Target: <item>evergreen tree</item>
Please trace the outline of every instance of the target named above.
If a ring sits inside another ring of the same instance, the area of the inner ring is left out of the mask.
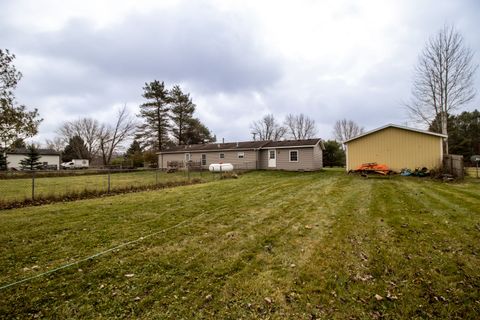
[[[129,156],[137,153],[141,153],[143,151],[141,146],[138,140],[134,140],[129,147],[126,152],[126,156]]]
[[[73,137],[69,139],[69,143],[65,147],[64,151],[62,154],[62,161],[64,162],[68,162],[72,160],[73,159],[89,159],[89,153],[83,139],[79,136],[73,136]]]
[[[480,111],[475,110],[471,112],[465,111],[458,115],[449,115],[447,124],[448,126],[448,133],[449,153],[454,154],[463,155],[466,162],[469,162],[471,156],[480,154]],[[438,115],[428,129],[433,132],[439,132],[441,128],[439,129],[438,123],[440,123],[440,117]]]
[[[480,154],[480,113],[477,109],[471,112],[464,112],[454,117],[454,125],[449,134],[449,140],[451,144],[451,154],[459,154],[464,156],[464,160],[468,162],[470,161],[471,156]]]
[[[7,169],[7,160],[3,150],[1,148],[0,151],[0,171],[8,170]]]
[[[26,158],[20,161],[20,166],[21,165],[23,169],[32,170],[37,170],[42,168],[42,163],[38,161],[40,159],[40,155],[34,145],[32,144],[27,147],[27,152],[28,150],[27,156]]]
[[[196,144],[214,142],[216,141],[216,138],[204,124],[202,124],[198,118],[193,118],[189,120],[186,133],[185,144]]]
[[[324,145],[325,149],[323,152],[323,164],[325,167],[330,166],[328,167],[339,166],[344,166],[345,164],[345,153],[342,147],[341,143],[338,142],[334,140],[329,140],[324,142]]]
[[[134,140],[131,144],[127,150],[125,155],[125,159],[131,161],[134,168],[135,167],[142,167],[144,162],[143,150],[142,149],[140,143],[136,140]]]
[[[183,145],[187,143],[187,132],[188,128],[191,123],[193,118],[193,114],[195,110],[195,105],[192,101],[189,94],[183,93],[180,87],[177,85],[170,91],[171,113],[170,117],[173,123],[172,128],[172,134],[176,140],[179,145]]]
[[[144,118],[144,123],[138,127],[139,131],[137,132],[136,139],[140,140],[145,145],[150,145],[154,150],[158,151],[164,148],[168,142],[169,120],[169,104],[170,100],[168,91],[165,87],[164,82],[155,81],[145,84],[143,96],[147,101],[140,106],[140,112],[139,117]]]

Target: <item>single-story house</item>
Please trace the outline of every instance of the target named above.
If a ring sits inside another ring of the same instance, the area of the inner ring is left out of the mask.
[[[38,161],[42,163],[45,168],[49,168],[59,170],[60,168],[60,153],[54,150],[50,149],[37,149],[38,154],[39,152],[40,157]],[[19,148],[12,151],[7,151],[6,154],[7,164],[7,168],[12,169],[21,170],[22,166],[21,167],[20,161],[26,158],[28,154],[28,150],[24,148]]]
[[[344,142],[346,149],[346,171],[353,170],[360,165],[364,163],[371,163],[386,164],[391,170],[399,172],[404,168],[412,169],[425,167],[429,169],[437,168],[441,168],[443,156],[443,140],[448,137],[445,135],[403,126],[392,124],[378,128],[355,137]]]
[[[322,140],[318,138],[314,139],[274,141],[252,141],[228,143],[215,143],[178,146],[167,148],[158,153],[158,157],[159,168],[163,169],[167,169],[170,162],[185,163],[190,161],[198,163],[203,168],[208,168],[210,164],[217,163],[229,163],[233,164],[235,169],[263,169],[297,171],[310,171],[319,170],[323,168],[322,155],[324,148]]]

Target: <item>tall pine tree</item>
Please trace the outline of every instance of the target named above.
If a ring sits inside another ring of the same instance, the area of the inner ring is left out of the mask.
[[[179,145],[183,145],[188,143],[187,138],[188,140],[187,132],[193,118],[193,114],[195,110],[195,105],[192,101],[189,94],[182,93],[181,88],[176,84],[170,92],[171,111],[172,129],[172,135],[176,140],[175,142]]]
[[[144,160],[143,150],[142,149],[140,143],[136,140],[134,140],[131,144],[127,150],[125,155],[125,159],[132,162],[132,166],[135,167],[139,167],[143,166]]]
[[[186,136],[186,144],[200,144],[214,142],[216,141],[216,138],[204,124],[197,118],[193,118],[188,121]]]
[[[72,160],[73,159],[89,159],[89,153],[84,141],[80,136],[76,135],[69,139],[68,145],[65,148],[62,154],[62,161],[64,162],[68,162]]]
[[[160,82],[157,80],[145,84],[143,96],[147,101],[140,106],[140,112],[139,116],[144,119],[144,123],[138,127],[139,131],[137,133],[136,138],[144,144],[151,146],[154,150],[158,151],[164,148],[167,144],[169,140],[168,136],[169,126],[169,105],[170,99],[168,90],[165,87],[164,82]]]
[[[38,161],[40,159],[40,155],[34,145],[32,144],[27,147],[27,157],[19,162],[23,169],[32,170],[37,170],[42,168],[42,163]]]

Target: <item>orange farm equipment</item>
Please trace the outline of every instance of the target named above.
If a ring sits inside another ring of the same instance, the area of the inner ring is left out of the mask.
[[[371,163],[364,163],[356,168],[355,170],[351,170],[350,172],[361,173],[363,177],[373,173],[384,175],[388,175],[393,172],[391,171],[387,165],[383,164]]]

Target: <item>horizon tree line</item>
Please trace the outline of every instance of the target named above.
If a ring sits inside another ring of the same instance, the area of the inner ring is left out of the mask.
[[[143,97],[147,100],[140,107],[140,113],[136,116],[142,121],[139,125],[124,107],[119,109],[113,125],[100,123],[97,119],[85,118],[65,122],[58,131],[59,136],[47,141],[47,146],[60,149],[70,146],[71,152],[89,158],[100,155],[104,164],[108,164],[127,140],[137,140],[141,150],[149,149],[157,151],[168,146],[211,142],[217,139],[209,130],[194,114],[196,107],[188,93],[184,93],[177,84],[171,89],[167,89],[164,83],[154,80],[143,87]],[[475,73],[478,67],[473,60],[473,52],[465,43],[463,36],[451,25],[445,25],[427,41],[416,66],[411,99],[405,106],[412,118],[427,125],[430,130],[446,134],[450,132],[449,119],[461,108],[473,100],[477,92],[473,86]],[[13,63],[15,55],[6,50],[0,50],[0,153],[4,153],[7,149],[21,145],[25,140],[36,135],[42,120],[37,109],[30,111],[16,100],[14,92],[22,76]],[[280,125],[271,114],[252,123],[251,127],[254,140],[276,140],[286,137],[294,139],[306,139],[315,135],[315,122],[304,114],[296,115],[289,114]],[[362,132],[363,128],[347,123],[342,123],[345,119],[335,124],[334,134],[336,140],[343,141],[354,135]],[[449,141],[456,141],[453,136],[444,142],[444,152],[449,153]]]

